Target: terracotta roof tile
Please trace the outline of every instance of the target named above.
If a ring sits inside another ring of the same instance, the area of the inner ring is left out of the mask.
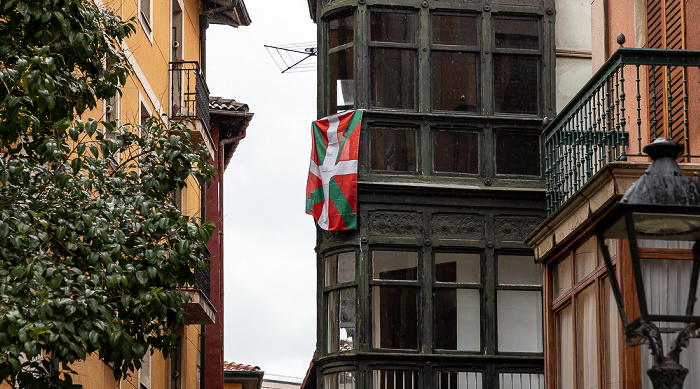
[[[247,104],[238,102],[233,99],[225,99],[220,97],[210,96],[209,101],[209,107],[214,110],[233,111],[248,112],[249,108]]]
[[[261,370],[259,366],[255,366],[240,364],[233,362],[228,362],[224,361],[224,371],[257,371]]]

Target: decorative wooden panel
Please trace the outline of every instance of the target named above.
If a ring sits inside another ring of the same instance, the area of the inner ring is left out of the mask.
[[[436,214],[432,216],[431,225],[431,233],[434,238],[461,238],[478,240],[485,238],[485,227],[484,218],[479,215],[443,214]]]
[[[422,235],[423,231],[421,213],[397,212],[376,211],[369,213],[368,220],[368,227],[372,234],[377,235],[404,236],[415,236]]]

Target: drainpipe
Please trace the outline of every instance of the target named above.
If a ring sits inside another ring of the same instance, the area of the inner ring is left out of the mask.
[[[209,26],[209,14],[205,12],[199,16],[200,38],[200,59],[201,67],[200,69],[202,77],[206,80],[206,40],[207,30]]]

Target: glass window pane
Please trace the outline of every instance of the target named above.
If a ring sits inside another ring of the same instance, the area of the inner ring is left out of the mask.
[[[435,253],[434,262],[435,260],[435,276],[437,282],[468,283],[472,283],[477,284],[481,282],[480,265],[481,258],[479,254],[473,253]]]
[[[417,322],[419,289],[412,287],[395,287],[373,286],[371,291],[372,307],[372,346],[375,348],[408,349],[414,350],[418,349],[418,327]]]
[[[418,389],[418,374],[416,371],[396,370],[372,370],[372,389]]]
[[[589,274],[595,270],[596,266],[595,251],[596,247],[595,238],[591,238],[575,250],[574,258],[575,268],[575,281],[579,282]]]
[[[335,285],[337,281],[336,274],[337,276],[337,255],[333,254],[325,257],[325,286]]]
[[[332,113],[353,108],[354,104],[353,58],[353,49],[350,48],[329,54],[329,64],[330,98],[329,96],[330,112]]]
[[[534,263],[534,256],[528,255],[498,255],[498,283],[501,285],[517,285],[538,286],[542,286],[542,265]]]
[[[338,283],[346,282],[350,282],[355,280],[355,253],[353,252],[338,253],[338,274],[337,278]]]
[[[619,325],[620,321],[617,307],[613,293],[610,284],[609,278],[602,279],[603,285],[603,325],[605,353],[604,359],[605,375],[605,389],[619,389],[620,385],[619,351]]]
[[[416,41],[416,15],[407,13],[372,12],[370,18],[370,36],[372,41],[380,42],[412,43]]]
[[[503,133],[496,133],[496,169],[498,174],[504,174],[527,175],[536,176],[540,175],[540,154],[539,135],[534,135]]]
[[[406,109],[415,110],[416,106],[415,96],[416,62],[416,51],[409,49],[370,48],[370,80],[371,84],[370,97],[371,107]]]
[[[499,373],[499,380],[500,384],[499,389],[544,389],[545,384],[544,374],[513,373]]]
[[[355,389],[355,372],[337,372],[339,373],[324,374],[324,389]]]
[[[477,174],[479,170],[479,149],[478,134],[474,133],[451,131],[433,131],[433,150],[434,170],[437,172],[443,172],[466,173]]]
[[[692,260],[665,259],[643,258],[640,259],[645,291],[648,313],[654,315],[684,315],[686,311],[690,286],[690,280],[692,272]],[[695,308],[695,314],[697,315],[698,309],[696,303]],[[693,291],[695,296],[697,292]]]
[[[335,290],[327,293],[327,310],[328,314],[327,321],[327,352],[332,353],[338,351],[339,347],[338,339],[338,311],[339,291]]]
[[[373,279],[382,280],[417,280],[418,252],[390,251],[373,251],[372,254]]]
[[[435,44],[473,46],[478,45],[477,20],[476,16],[440,15],[432,15],[432,39]]]
[[[552,269],[553,281],[553,298],[555,299],[567,292],[572,286],[571,272],[572,270],[571,257],[567,257],[567,258],[558,264]]]
[[[433,110],[438,110],[472,112],[478,112],[477,71],[477,55],[472,53],[441,51],[433,51],[431,55],[432,97]]]
[[[378,171],[413,172],[417,172],[416,137],[416,131],[414,130],[371,127],[371,170]]]
[[[542,293],[537,291],[497,290],[497,296],[498,350],[502,352],[543,352],[542,311]]]
[[[353,350],[356,330],[356,309],[357,301],[355,288],[347,288],[340,291],[339,312],[339,350],[344,351]]]
[[[466,372],[444,371],[436,371],[437,389],[482,389],[483,381],[481,372]]]
[[[434,336],[435,348],[446,350],[475,351],[481,350],[480,343],[480,291],[476,289],[463,289],[442,288],[434,290],[434,317],[435,325]]]
[[[495,42],[496,48],[526,49],[539,50],[539,22],[536,20],[530,20],[506,19],[496,18],[494,20]]]
[[[587,287],[576,296],[576,342],[578,373],[578,387],[589,389],[598,387],[598,343],[597,334],[596,301],[595,286],[594,284]]]
[[[525,56],[496,54],[493,56],[494,66],[494,97],[495,111],[499,113],[530,114],[537,114],[538,110],[539,72],[538,68],[539,58],[535,56]]]
[[[329,49],[353,42],[354,38],[354,13],[346,16],[335,19],[329,20]]]
[[[556,341],[557,353],[556,357],[557,375],[557,388],[574,388],[574,350],[573,317],[573,307],[569,305],[555,314],[556,330]]]

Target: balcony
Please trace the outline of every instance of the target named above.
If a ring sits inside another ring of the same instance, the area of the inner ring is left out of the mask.
[[[194,142],[203,142],[212,156],[214,151],[213,141],[209,132],[209,91],[198,62],[194,61],[176,61],[169,63],[170,82],[171,86],[170,95],[171,107],[169,118],[174,121],[183,121],[192,132]]]
[[[189,318],[191,324],[214,324],[216,310],[210,301],[210,271],[208,267],[205,269],[194,269],[195,281],[195,285],[181,289],[188,293],[191,298],[188,302],[183,304],[185,311]]]
[[[700,64],[700,51],[621,48],[615,52],[559,114],[543,131],[545,174],[547,194],[547,209],[550,215],[607,164],[614,161],[648,161],[642,152],[644,146],[658,137],[667,137],[685,145],[682,162],[698,162],[699,156],[691,153],[699,140],[697,132],[691,133],[689,129],[689,118],[698,112],[697,102],[700,92],[696,77],[692,83],[687,79],[689,71],[695,78]],[[693,107],[689,113],[689,105]]]

